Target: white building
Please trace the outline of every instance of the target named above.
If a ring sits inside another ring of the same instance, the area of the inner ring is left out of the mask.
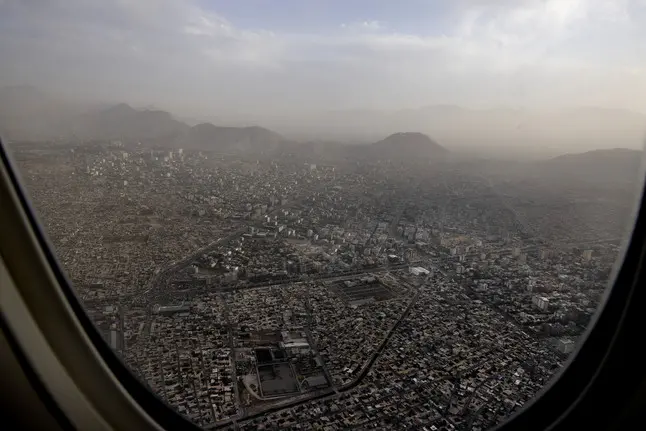
[[[558,351],[564,354],[568,354],[572,352],[574,349],[575,344],[573,340],[567,339],[559,339],[557,343],[557,347]]]
[[[549,307],[549,299],[543,296],[537,295],[535,295],[532,299],[532,303],[537,306],[537,308],[544,311],[548,309]]]
[[[116,350],[118,347],[118,335],[116,330],[111,330],[110,333],[110,344],[111,348]]]
[[[413,275],[418,276],[423,275],[421,276],[429,275],[430,273],[430,271],[422,267],[410,267],[409,269],[409,273]]]
[[[311,350],[310,346],[308,342],[304,333],[298,332],[282,331],[281,333],[283,341],[279,343],[280,347],[284,349],[289,355],[303,355],[308,354]]]

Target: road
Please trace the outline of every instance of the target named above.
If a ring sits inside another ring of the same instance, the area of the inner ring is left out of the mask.
[[[392,336],[405,318],[409,315],[411,310],[418,300],[421,293],[421,289],[418,289],[407,307],[396,322],[391,328],[382,341],[377,349],[373,353],[369,361],[362,369],[360,373],[354,381],[346,385],[342,386],[339,390],[339,392],[344,392],[354,387],[363,380],[370,370],[387,345]]]
[[[321,356],[315,339],[311,333],[311,329],[313,325],[312,320],[311,306],[310,302],[309,291],[306,291],[305,294],[305,301],[304,301],[307,319],[307,324],[305,330],[308,342],[315,353],[317,358],[321,361],[323,372],[328,383],[333,390],[337,393],[338,392],[334,384],[334,381],[325,362]]]
[[[225,300],[224,315],[228,330],[228,335],[230,352],[231,376],[234,387],[235,398],[238,409],[236,416],[231,418],[231,421],[235,424],[238,419],[244,417],[245,413],[245,409],[241,405],[236,364],[235,349],[235,343],[233,330],[234,326],[230,318],[229,307]]]
[[[287,287],[294,284],[303,283],[314,281],[324,281],[329,282],[342,281],[359,277],[404,269],[408,268],[408,264],[400,264],[396,265],[386,265],[371,269],[329,274],[320,274],[316,276],[303,279],[299,278],[273,280],[268,282],[245,285],[232,284],[231,286],[219,286],[191,288],[165,292],[151,299],[159,300],[164,295],[168,297],[179,296],[177,295],[185,296],[194,295],[212,292],[228,292],[273,287]]]
[[[244,409],[240,409],[237,417],[206,426],[207,429],[215,429],[234,424],[239,420],[251,418],[266,414],[274,409],[281,409],[351,390],[363,380],[385,348],[388,342],[403,320],[407,317],[420,295],[420,291],[417,291],[406,309],[386,335],[377,349],[357,377],[350,383],[339,389],[333,387],[329,390],[319,391],[315,396],[290,401],[261,412],[246,416]],[[188,265],[202,254],[207,253],[224,245],[245,233],[248,229],[249,224],[245,224],[226,236],[210,243],[191,253],[180,260],[171,262],[171,264],[163,268],[158,268],[146,284],[143,290],[134,294],[120,298],[122,304],[131,306],[136,301],[146,296],[157,296],[159,290],[169,285],[168,280],[172,273]],[[319,277],[302,280],[288,280],[287,283],[292,282],[318,280],[338,281],[376,272],[397,270],[406,268],[408,265],[389,265],[364,271],[354,271],[348,274],[325,274]],[[235,366],[235,358],[232,357],[232,374],[236,395],[239,399]],[[324,365],[324,372],[328,380],[332,383],[331,375]],[[282,209],[285,205],[274,209],[269,215],[276,213]],[[266,286],[253,285],[240,288],[257,288]],[[231,354],[233,355],[233,339],[230,337]],[[308,338],[313,339],[308,327],[307,332]],[[149,324],[152,310],[148,310],[148,318]],[[279,286],[286,283],[282,282]]]
[[[180,260],[171,262],[169,266],[157,268],[154,274],[147,283],[143,291],[130,295],[131,303],[154,290],[159,288],[160,284],[159,281],[163,278],[167,278],[173,272],[184,267],[196,259],[201,255],[223,246],[229,242],[247,232],[250,226],[256,224],[257,220],[252,220],[248,223],[244,223],[237,229],[233,231],[226,236],[218,239],[194,251]],[[323,190],[328,185],[325,182],[295,201],[289,201],[282,205],[277,206],[265,215],[272,216],[285,208],[293,205],[297,205],[306,197],[317,191]]]

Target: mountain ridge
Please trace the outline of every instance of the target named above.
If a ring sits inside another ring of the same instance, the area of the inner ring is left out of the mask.
[[[201,123],[191,126],[177,119],[169,112],[158,109],[137,109],[126,103],[120,103],[88,109],[83,109],[77,106],[68,109],[67,105],[35,87],[28,86],[0,87],[0,131],[5,138],[16,141],[65,140],[80,142],[94,140],[117,140],[170,147],[233,152],[249,151],[260,152],[274,151],[286,139],[274,131],[258,126],[239,127],[217,126],[211,123]]]
[[[382,159],[401,160],[422,160],[426,161],[431,160],[443,160],[449,151],[427,135],[419,132],[398,132],[389,135],[385,138],[369,145],[368,150],[372,155]]]
[[[448,104],[429,105],[416,109],[391,110],[315,111],[300,110],[292,116],[267,114],[254,117],[244,116],[200,117],[200,121],[183,121],[165,111],[153,108],[137,109],[125,103],[108,105],[95,103],[88,109],[89,104],[64,102],[34,86],[0,87],[0,133],[9,140],[59,140],[120,139],[140,141],[162,146],[188,146],[205,149],[222,147],[227,151],[237,147],[265,151],[289,142],[296,151],[301,143],[331,141],[357,148],[352,152],[332,148],[332,152],[359,154],[366,151],[378,152],[363,145],[380,141],[397,131],[415,131],[429,135],[452,153],[484,157],[493,156],[508,159],[542,159],[565,152],[581,152],[588,149],[603,148],[610,142],[619,147],[641,148],[646,131],[646,115],[639,112],[622,109],[591,107],[560,109],[546,113],[522,108],[478,109]],[[250,117],[256,119],[252,122],[266,126],[259,129],[237,127],[246,131],[233,133],[230,129],[212,129],[214,145],[208,138],[190,128],[207,120],[221,128],[226,124],[247,125]],[[258,144],[263,138],[271,144],[266,147]],[[231,147],[227,138],[237,143]],[[292,139],[284,138],[283,132]]]
[[[627,184],[641,184],[639,177],[642,167],[644,151],[624,148],[594,150],[578,153],[569,153],[534,163],[531,171],[533,175],[548,178],[553,181],[575,181],[586,182],[597,187],[604,187],[610,184],[622,183]]]

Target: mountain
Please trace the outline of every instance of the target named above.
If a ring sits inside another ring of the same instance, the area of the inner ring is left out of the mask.
[[[275,132],[259,127],[223,127],[214,125],[210,123],[201,123],[191,127],[185,123],[175,119],[170,113],[158,110],[137,110],[126,104],[119,104],[109,108],[94,112],[87,113],[75,120],[74,135],[86,139],[117,139],[127,141],[134,141],[171,147],[226,152],[255,152],[262,151],[266,152],[275,150],[284,139]]]
[[[186,124],[174,119],[168,112],[157,110],[137,110],[124,103],[104,109],[88,112],[71,120],[71,132],[74,136],[84,139],[116,139],[132,141],[157,141],[165,139],[170,140],[182,135],[190,128]]]
[[[111,106],[71,104],[33,87],[20,86],[0,88],[0,134],[8,140],[21,141],[60,140],[78,141],[97,140],[118,140],[171,147],[232,152],[270,152],[276,150],[285,140],[282,136],[270,130],[260,127],[220,127],[207,122],[191,126],[173,117],[170,113],[156,109],[136,109],[124,103]]]
[[[303,157],[310,157],[322,161],[330,162],[344,160],[354,162],[369,160],[376,161],[376,160],[402,162],[420,161],[426,163],[433,161],[445,161],[449,159],[456,160],[449,151],[424,134],[415,132],[398,132],[374,143],[366,144],[351,144],[334,141],[318,140],[312,140],[298,143],[286,141],[282,142],[279,148],[283,154],[297,154]]]
[[[402,130],[413,130],[432,135],[444,147],[451,150],[452,157],[460,153],[467,157],[502,158],[509,160],[538,160],[569,152],[579,152],[610,147],[643,148],[646,131],[646,115],[626,110],[589,107],[580,107],[568,109],[532,110],[521,108],[470,109],[452,105],[432,105],[417,109],[391,110],[308,111],[304,109],[288,114],[257,114],[254,122],[282,132],[302,142],[316,140],[358,144],[349,149],[317,143],[307,151],[329,157],[335,155],[356,157],[381,152],[383,157],[398,157],[404,152],[381,148],[367,149],[366,144]],[[250,124],[246,115],[218,117],[217,126],[191,129],[205,122],[203,117],[186,122],[158,109],[135,109],[128,105],[102,106],[69,102],[33,87],[16,86],[0,88],[0,134],[11,140],[65,140],[114,139],[144,141],[165,146],[183,146],[197,148],[227,147],[233,141],[235,148],[268,151],[284,143],[284,138],[266,129],[228,126]],[[421,148],[411,145],[410,154],[426,154]],[[291,146],[288,151],[301,151],[297,147]]]
[[[201,123],[190,128],[175,144],[183,148],[207,150],[213,150],[225,152],[266,152],[275,151],[285,139],[278,134],[270,130],[260,127],[228,127],[216,126],[210,123]]]
[[[424,134],[415,132],[399,132],[391,135],[382,140],[369,145],[367,150],[373,157],[377,157],[381,159],[402,160],[437,160],[444,159],[448,153],[446,149]]]
[[[259,122],[301,140],[322,139],[341,141],[371,142],[389,134],[404,130],[413,130],[430,135],[449,150],[484,157],[500,157],[508,159],[537,159],[553,157],[564,152],[580,152],[593,149],[607,148],[611,146],[637,149],[642,148],[646,134],[646,117],[643,113],[626,110],[589,107],[576,107],[565,109],[545,109],[507,108],[473,109],[451,105],[432,105],[416,109],[396,110],[345,110],[317,112],[304,110],[293,114],[258,117]]]
[[[613,149],[595,150],[587,152],[574,154],[567,154],[543,161],[534,163],[533,174],[557,182],[578,182],[601,187],[623,184],[628,185],[640,183],[643,179],[639,177],[642,167],[644,152],[640,150],[617,148]]]

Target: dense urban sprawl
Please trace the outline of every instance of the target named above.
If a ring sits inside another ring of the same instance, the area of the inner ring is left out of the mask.
[[[365,429],[484,430],[500,422],[533,397],[561,367],[594,314],[609,279],[630,212],[630,196],[608,189],[600,200],[587,189],[565,184],[557,190],[542,183],[506,179],[505,174],[458,163],[420,166],[378,161],[328,163],[289,154],[279,158],[255,158],[182,150],[152,150],[115,142],[68,146],[24,146],[14,154],[43,225],[78,296],[108,342],[147,385],[182,414],[205,428],[322,430]]]

